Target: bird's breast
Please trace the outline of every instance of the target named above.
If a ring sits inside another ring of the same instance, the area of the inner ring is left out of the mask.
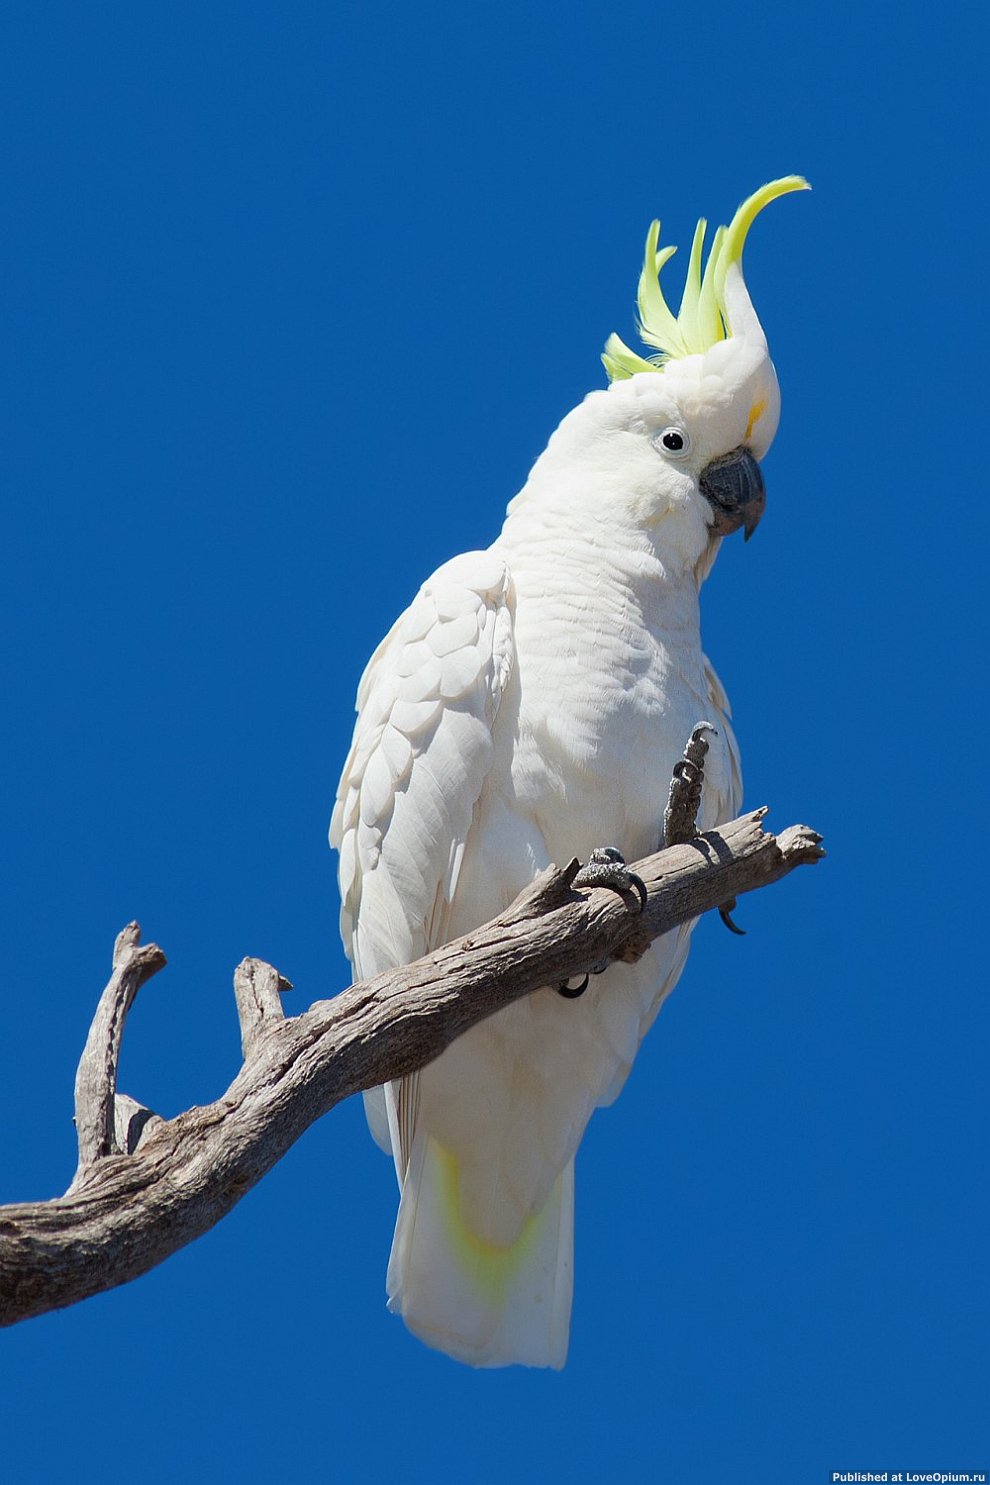
[[[697,597],[653,588],[642,594],[629,582],[601,577],[594,583],[576,586],[546,584],[537,589],[518,584],[515,619],[515,667],[512,686],[498,721],[496,777],[517,808],[538,825],[550,859],[560,861],[602,845],[615,845],[631,860],[658,848],[670,774],[694,724],[711,711],[697,613]],[[709,759],[713,797],[729,767],[718,738]]]

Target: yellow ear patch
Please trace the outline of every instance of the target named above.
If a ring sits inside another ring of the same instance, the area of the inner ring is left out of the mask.
[[[744,442],[748,441],[751,437],[755,427],[767,409],[767,399],[765,398],[754,403],[750,410],[746,430],[744,437]]]

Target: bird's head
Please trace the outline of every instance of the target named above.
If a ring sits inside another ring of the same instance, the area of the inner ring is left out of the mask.
[[[676,248],[659,246],[660,222],[651,223],[637,297],[639,335],[652,354],[640,356],[612,334],[602,358],[610,379],[609,390],[592,394],[561,423],[545,454],[548,476],[566,460],[572,480],[569,497],[579,509],[595,503],[596,519],[630,518],[673,558],[705,575],[720,537],[742,527],[748,539],[764,511],[765,493],[759,463],[771,445],[779,419],[780,393],[766,338],[748,292],[742,270],[742,252],[749,229],[761,209],[781,195],[808,187],[802,177],[790,176],[767,184],[742,203],[728,227],[718,227],[703,265],[706,221],[698,221],[678,314],[668,308],[659,283],[660,271]]]

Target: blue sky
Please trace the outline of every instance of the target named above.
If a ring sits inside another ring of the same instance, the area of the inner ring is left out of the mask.
[[[594,1119],[578,1162],[577,1282],[571,1358],[564,1374],[475,1374],[421,1348],[383,1308],[395,1184],[354,1103],[334,1110],[216,1230],[137,1283],[0,1336],[1,1453],[10,1479],[56,1480],[71,1449],[81,1485],[113,1475],[147,1484],[218,1479],[643,1481],[802,1485],[841,1470],[988,1469],[986,983],[979,785],[987,710],[977,643],[984,627],[986,302],[982,41],[960,5],[600,5],[11,3],[0,17],[0,464],[4,488],[3,799],[5,1076],[0,1087],[0,1200],[60,1192],[73,1171],[72,1077],[118,928],[136,916],[171,960],[131,1014],[121,1086],[167,1115],[219,1095],[239,1063],[230,971],[245,952],[268,958],[295,982],[298,1009],[346,984],[326,826],[363,660],[424,577],[455,551],[486,544],[557,420],[604,376],[597,356],[610,330],[629,338],[642,235],[654,214],[685,248],[697,214],[722,219],[761,181],[796,170],[816,189],[775,205],[753,229],[746,269],[784,387],[782,430],[767,462],[768,512],[754,543],[727,543],[704,595],[704,637],[734,703],[750,804],[771,803],[776,825],[806,819],[827,835],[828,862],[740,905],[745,941],[702,922],[688,968],[615,1108]]]

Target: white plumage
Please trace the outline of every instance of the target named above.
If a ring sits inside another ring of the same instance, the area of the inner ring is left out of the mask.
[[[502,533],[490,549],[458,556],[434,573],[376,651],[360,683],[354,742],[343,771],[330,836],[339,853],[343,940],[359,977],[412,960],[496,915],[545,865],[613,844],[631,861],[658,848],[670,772],[695,722],[708,717],[719,726],[707,760],[700,829],[732,817],[742,801],[738,760],[724,694],[701,648],[698,590],[718,547],[718,513],[700,487],[711,462],[744,449],[761,458],[777,426],[777,383],[737,263],[728,264],[721,321],[732,337],[616,381],[588,398],[564,420],[509,509]],[[614,964],[574,1002],[545,987],[470,1030],[429,1067],[367,1098],[371,1131],[394,1158],[402,1196],[388,1273],[389,1303],[426,1342],[474,1365],[564,1364],[572,1292],[574,1157],[588,1118],[619,1093],[642,1037],[683,968],[690,934],[686,927],[657,941],[637,965]],[[680,429],[688,448],[671,455],[660,435]]]

